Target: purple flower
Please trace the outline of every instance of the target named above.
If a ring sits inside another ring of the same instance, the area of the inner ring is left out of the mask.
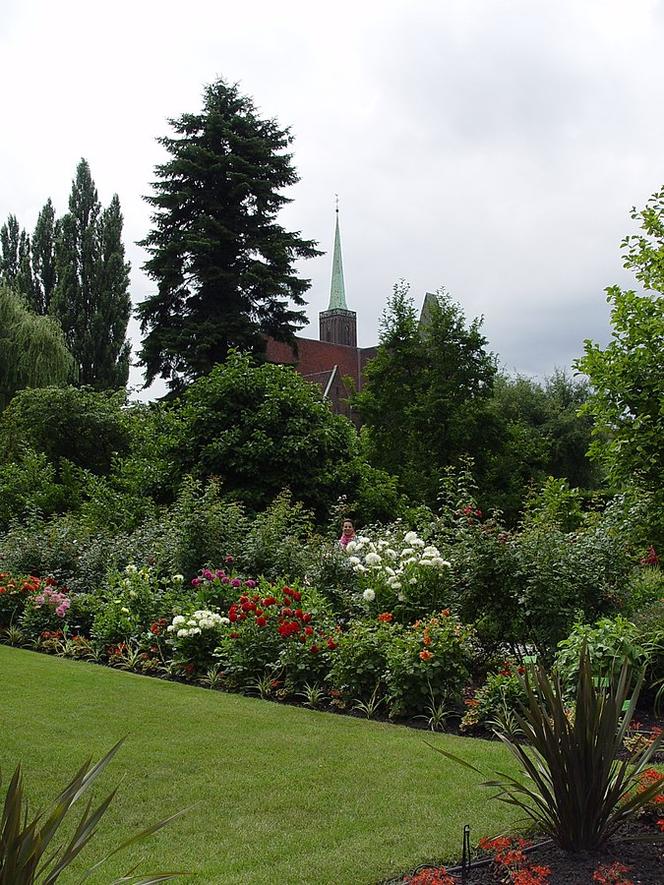
[[[222,583],[225,584],[229,584],[231,583],[231,579],[227,576],[224,576],[221,580]]]
[[[209,569],[204,569],[202,572],[203,577],[207,580],[211,581],[214,579],[214,575],[212,571]]]
[[[222,579],[225,575],[225,571],[220,569],[216,572],[217,579],[218,578]]]
[[[200,585],[202,582],[200,578],[196,577],[197,578],[193,578],[191,582],[192,586],[196,587]]]
[[[231,555],[227,555],[225,558],[225,564],[230,565],[234,563],[234,557]]]
[[[240,580],[236,578],[236,579],[231,580],[231,586],[235,588],[238,588],[242,586],[242,584],[241,580]]]
[[[257,585],[256,581],[252,580],[253,579],[249,579],[245,581],[245,586],[248,588],[252,589],[256,587]]]

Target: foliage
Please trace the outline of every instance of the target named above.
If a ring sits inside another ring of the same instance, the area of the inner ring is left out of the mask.
[[[394,636],[403,629],[400,625],[385,621],[358,621],[352,622],[346,630],[337,639],[338,648],[330,667],[329,682],[333,689],[341,693],[346,700],[369,700],[378,686],[379,691],[384,688],[387,663],[387,653]]]
[[[154,569],[146,566],[139,569],[129,564],[123,572],[110,575],[108,587],[102,595],[104,604],[99,607],[95,614],[91,632],[94,639],[106,646],[116,645],[138,639],[159,616],[171,616],[182,597],[183,581],[182,575],[177,575],[161,580]]]
[[[624,609],[631,616],[636,616],[641,609],[651,605],[664,598],[664,571],[657,567],[647,566],[638,568],[630,576],[625,595]]]
[[[271,580],[279,578],[297,581],[304,578],[309,560],[308,551],[306,545],[314,530],[313,514],[307,510],[301,503],[293,501],[291,492],[285,491],[278,495],[263,512],[257,514],[247,531],[245,539],[238,545],[236,557],[239,566],[248,573],[261,575]]]
[[[44,387],[36,390],[25,390],[16,395],[0,417],[0,444],[4,453],[4,460],[11,460],[17,457],[26,445],[43,454],[57,467],[62,459],[98,474],[109,473],[114,457],[128,452],[130,443],[128,422],[123,411],[125,393],[101,393],[88,389],[77,389],[73,387]]]
[[[395,286],[381,321],[381,342],[376,356],[366,367],[364,388],[352,399],[364,422],[363,442],[371,463],[399,477],[402,489],[414,500],[431,504],[435,501],[441,471],[465,454],[480,454],[486,447],[488,420],[486,406],[496,369],[494,357],[486,351],[486,340],[481,332],[481,321],[476,319],[467,326],[461,307],[443,290],[427,298],[423,319],[418,322],[408,287],[403,281]]]
[[[595,686],[592,668],[588,655],[582,650],[579,662],[574,718],[568,715],[565,691],[559,679],[551,680],[542,667],[526,673],[524,684],[527,700],[523,714],[516,717],[526,743],[517,742],[509,736],[499,735],[517,760],[527,778],[526,782],[510,776],[485,785],[500,788],[499,799],[522,810],[542,832],[552,837],[561,848],[570,851],[594,850],[601,846],[642,810],[661,790],[662,778],[644,789],[635,790],[650,760],[661,744],[661,735],[645,750],[618,761],[624,738],[635,710],[642,679],[638,680],[632,693],[632,670],[626,662],[607,690]]]
[[[642,633],[633,623],[618,615],[614,619],[606,618],[600,619],[595,625],[585,624],[577,624],[569,637],[559,643],[555,666],[561,682],[566,688],[574,690],[579,678],[578,669],[582,651],[585,649],[594,679],[611,680],[620,670],[624,661],[628,662],[633,671],[643,670],[648,660],[648,649]]]
[[[352,484],[353,476],[347,465],[356,452],[355,429],[347,419],[333,414],[317,388],[306,381],[291,368],[268,364],[254,365],[249,355],[232,352],[225,364],[216,366],[208,375],[195,381],[183,395],[182,418],[176,456],[184,473],[191,472],[198,478],[219,477],[227,494],[231,494],[253,509],[263,508],[287,486],[295,498],[320,513]]]
[[[518,678],[519,674],[525,672],[522,665],[516,666],[513,661],[507,660],[498,672],[490,673],[483,684],[472,697],[465,698],[466,709],[461,724],[462,731],[480,725],[486,726],[513,718],[513,714],[520,710],[526,699],[522,683]]]
[[[387,648],[385,678],[390,716],[412,716],[424,713],[433,696],[435,701],[449,706],[460,705],[462,691],[469,678],[473,651],[473,631],[461,623],[446,610],[394,634]]]
[[[34,295],[32,306],[35,312],[40,315],[48,315],[50,311],[50,306],[57,280],[55,249],[60,226],[56,220],[54,208],[50,197],[39,214],[32,239],[32,266],[34,286]]]
[[[64,821],[76,802],[89,790],[115,755],[122,742],[118,742],[98,763],[93,765],[90,758],[84,763],[66,787],[61,791],[48,808],[29,821],[21,767],[18,765],[9,784],[0,823],[0,885],[50,885],[57,882],[79,854],[89,843],[95,834],[99,823],[114,798],[115,789],[92,810],[92,800],[89,801],[70,840],[57,845],[57,838]],[[101,866],[109,857],[157,831],[179,814],[152,825],[116,847],[87,871],[85,877]],[[177,873],[157,873],[137,876],[129,874],[115,881],[113,885],[118,885],[122,882],[144,885],[176,879]]]
[[[74,363],[59,325],[52,317],[41,317],[32,313],[19,295],[0,285],[0,411],[8,404],[16,392],[24,388],[63,385],[69,382],[74,374]]]
[[[579,415],[579,409],[587,401],[590,391],[588,383],[568,377],[565,372],[556,371],[542,383],[522,376],[510,377],[501,373],[495,379],[492,397],[488,405],[494,432],[490,447],[481,463],[481,472],[478,476],[481,503],[485,510],[500,509],[509,525],[515,524],[531,486],[540,487],[549,476],[566,481],[573,488],[587,490],[596,488],[601,478],[599,469],[585,456],[590,443],[592,421],[589,415]]]
[[[118,196],[114,195],[108,208],[102,212],[89,164],[82,158],[77,167],[69,199],[69,212],[60,220],[55,251],[57,280],[49,307],[62,326],[68,346],[76,361],[80,383],[100,390],[124,388],[128,379],[130,346],[126,339],[126,332],[131,310],[129,290],[129,265],[125,260],[122,232],[123,221]]]
[[[644,210],[632,209],[632,218],[639,222],[642,233],[628,237],[622,242],[625,268],[632,269],[645,290],[642,295],[613,286],[607,289],[607,300],[611,304],[612,340],[605,349],[587,339],[585,343],[585,355],[577,363],[577,367],[589,376],[594,392],[585,408],[594,420],[594,440],[589,454],[604,464],[613,483],[618,487],[633,483],[659,493],[661,511],[661,476],[664,469],[664,374],[662,370],[661,357],[664,337],[664,188],[651,197]],[[659,520],[652,530],[659,532],[658,539],[664,537],[660,512]]]
[[[315,244],[275,223],[280,209],[290,201],[281,191],[298,180],[287,149],[293,140],[288,129],[281,129],[275,120],[260,119],[252,101],[239,93],[237,85],[229,85],[220,79],[205,88],[202,112],[168,120],[176,136],[158,139],[170,156],[166,163],[157,166],[153,194],[145,199],[154,209],[153,228],[142,244],[151,256],[144,268],[159,290],[139,305],[138,312],[144,334],[141,353],[148,385],[157,375],[166,379],[172,389],[209,372],[215,364],[224,361],[231,347],[263,350],[263,334],[287,341],[305,321],[301,308],[310,282],[297,278],[293,265],[296,259],[317,256]]]
[[[43,453],[38,453],[29,448],[23,448],[12,461],[0,463],[0,530],[6,530],[14,520],[20,521],[37,512],[41,514],[48,515],[66,510],[76,510],[81,494],[81,485],[73,474],[72,470],[65,467],[58,478],[56,468]]]

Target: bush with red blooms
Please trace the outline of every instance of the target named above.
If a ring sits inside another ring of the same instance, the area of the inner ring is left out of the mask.
[[[625,877],[624,874],[629,872],[631,868],[617,861],[609,865],[599,865],[593,874],[593,881],[601,885],[634,885],[633,880]]]
[[[505,660],[498,672],[490,673],[487,677],[485,682],[474,694],[465,699],[466,712],[461,721],[461,730],[468,730],[480,726],[516,711],[520,711],[522,705],[526,699],[524,688],[519,678],[525,671],[524,667],[510,660]]]
[[[43,583],[39,577],[31,576],[16,576],[3,571],[0,575],[0,630],[18,622],[23,612],[27,599],[36,594],[42,589]]]
[[[660,563],[660,559],[656,552],[654,546],[650,546],[646,554],[640,561],[641,565],[657,567]]]
[[[404,877],[403,882],[409,885],[455,885],[459,880],[448,873],[444,866],[439,868],[428,868],[415,873],[411,876]]]
[[[479,847],[493,855],[493,863],[497,873],[501,877],[501,881],[505,880],[510,882],[514,885],[546,885],[551,874],[550,868],[543,865],[529,864],[525,850],[533,843],[521,837],[511,836],[503,836],[492,839],[480,839]]]
[[[337,648],[337,632],[322,600],[309,588],[301,590],[294,586],[273,585],[260,579],[253,588],[247,588],[228,608],[229,630],[214,653],[229,683],[239,687],[270,672],[277,674],[283,680],[286,690],[294,690],[304,685],[322,679],[329,669],[329,655]]]
[[[654,819],[655,826],[662,832],[664,832],[664,774],[656,769],[652,768],[645,770],[640,776],[637,786],[637,793],[641,793],[659,783],[661,789],[656,793],[648,804],[644,808],[645,813]]]

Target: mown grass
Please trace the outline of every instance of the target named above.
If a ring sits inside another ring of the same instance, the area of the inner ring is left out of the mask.
[[[120,789],[87,856],[89,860],[147,824],[196,803],[190,812],[88,881],[103,884],[141,860],[141,870],[186,870],[192,875],[182,882],[246,884],[373,883],[428,860],[452,860],[460,854],[463,824],[470,823],[474,840],[502,831],[514,821],[515,811],[490,800],[474,774],[434,753],[425,740],[459,755],[486,771],[515,771],[513,762],[499,743],[415,732],[406,728],[312,711],[141,677],[105,668],[0,646],[0,766],[5,784],[16,763],[21,760],[33,809],[55,794],[87,756],[100,757],[122,736],[129,736],[97,792],[108,791],[119,781]]]

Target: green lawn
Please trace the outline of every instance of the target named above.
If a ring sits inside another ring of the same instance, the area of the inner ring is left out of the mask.
[[[473,840],[502,831],[516,814],[499,802],[487,802],[489,791],[477,786],[478,777],[433,752],[423,741],[428,740],[488,770],[515,770],[504,748],[496,743],[415,732],[406,728],[310,711],[128,674],[105,668],[0,646],[0,765],[4,782],[19,759],[23,764],[32,808],[53,794],[87,756],[101,757],[120,736],[129,738],[103,779],[104,790],[121,781],[120,790],[87,857],[98,858],[104,849],[145,825],[196,802],[194,809],[89,882],[105,883],[143,858],[141,870],[178,869],[192,873],[185,883],[294,883],[373,883],[426,860],[458,858],[464,822],[471,823]]]

